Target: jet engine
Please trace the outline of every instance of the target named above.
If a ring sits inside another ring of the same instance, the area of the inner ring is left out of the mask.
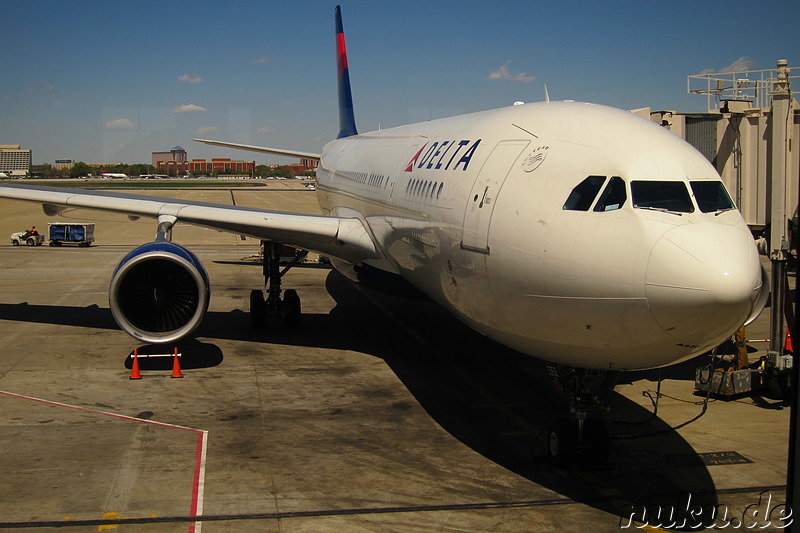
[[[189,335],[200,323],[207,309],[210,297],[210,290],[207,274],[196,256],[183,246],[170,242],[153,242],[138,247],[126,256],[117,267],[110,282],[109,301],[114,319],[123,330],[138,340],[149,343],[171,343]]]

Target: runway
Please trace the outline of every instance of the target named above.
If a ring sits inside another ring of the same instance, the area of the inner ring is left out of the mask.
[[[467,328],[434,304],[370,293],[326,267],[314,264],[293,268],[284,278],[284,288],[296,288],[303,304],[302,327],[293,330],[276,325],[260,332],[250,329],[247,313],[249,290],[263,286],[260,266],[250,260],[260,243],[240,236],[178,225],[173,239],[195,251],[210,275],[213,297],[196,340],[180,344],[183,379],[171,379],[168,360],[142,363],[143,380],[130,380],[129,354],[141,345],[118,329],[109,310],[107,292],[112,270],[129,250],[154,238],[155,221],[133,222],[122,216],[73,212],[64,221],[96,221],[96,245],[89,248],[0,247],[0,528],[82,531],[113,527],[120,531],[349,531],[618,531],[641,506],[710,505],[745,523],[756,509],[765,522],[784,500],[789,412],[778,400],[758,396],[729,402],[710,400],[703,415],[676,431],[669,431],[702,413],[704,396],[694,395],[694,369],[709,362],[706,356],[663,371],[658,416],[651,416],[659,371],[627,373],[607,400],[612,441],[610,464],[599,468],[556,469],[545,457],[545,433],[551,421],[566,408],[541,362],[506,349]],[[311,191],[234,191],[237,205],[318,213]],[[4,236],[34,224],[43,229],[49,220],[37,205],[0,201],[0,231]],[[158,194],[231,204],[231,191],[158,191]],[[750,339],[765,339],[769,328],[766,312],[748,331]]]

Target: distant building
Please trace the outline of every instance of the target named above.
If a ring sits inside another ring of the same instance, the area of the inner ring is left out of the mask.
[[[22,176],[30,174],[31,160],[31,149],[21,149],[20,145],[0,145],[0,172],[12,176]]]
[[[303,175],[307,172],[316,169],[316,165],[313,167],[302,163],[298,165],[282,165],[282,167],[289,171],[293,176]],[[304,160],[307,161],[314,161],[312,160]]]
[[[179,146],[176,146],[168,151],[152,153],[152,166],[155,167],[157,173],[180,175],[185,175],[188,171],[187,154],[186,150]]]
[[[196,172],[209,174],[216,173],[228,173],[232,172],[239,173],[252,173],[255,168],[255,161],[237,161],[226,158],[216,158],[209,160],[197,159],[193,159],[188,163],[190,172]]]
[[[74,164],[74,160],[62,159],[60,160],[56,160],[52,166],[53,169],[61,171],[71,169]]]
[[[301,158],[300,161],[300,165],[307,167],[307,170],[313,170],[317,168],[319,161],[316,159]]]

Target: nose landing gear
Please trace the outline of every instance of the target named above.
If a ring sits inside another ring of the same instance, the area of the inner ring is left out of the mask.
[[[599,396],[602,391],[613,387],[619,373],[615,372],[559,367],[548,365],[549,371],[559,389],[569,394],[570,400],[569,410],[570,414],[569,418],[557,418],[550,427],[547,434],[547,451],[552,461],[559,466],[568,466],[573,464],[594,465],[607,463],[609,453],[609,436],[605,422],[596,412],[603,409]]]
[[[252,290],[250,294],[250,316],[251,326],[256,329],[263,328],[267,320],[282,319],[288,327],[294,327],[300,324],[301,317],[301,303],[297,292],[293,289],[281,290],[281,278],[294,266],[303,260],[308,252],[304,250],[293,257],[287,265],[282,269],[280,264],[282,244],[274,241],[262,241],[263,255],[263,271],[267,296],[264,299],[264,291],[260,289]]]

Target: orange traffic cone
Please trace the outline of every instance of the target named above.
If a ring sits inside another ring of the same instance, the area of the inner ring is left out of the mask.
[[[178,348],[175,346],[173,356],[173,369],[171,377],[174,378],[182,378],[183,376],[180,366],[178,352]]]
[[[138,349],[135,349],[132,355],[132,369],[130,377],[131,380],[138,380],[142,378],[139,367],[138,356]]]
[[[793,353],[793,349],[790,331],[787,327],[786,331],[785,346],[784,351]]]

